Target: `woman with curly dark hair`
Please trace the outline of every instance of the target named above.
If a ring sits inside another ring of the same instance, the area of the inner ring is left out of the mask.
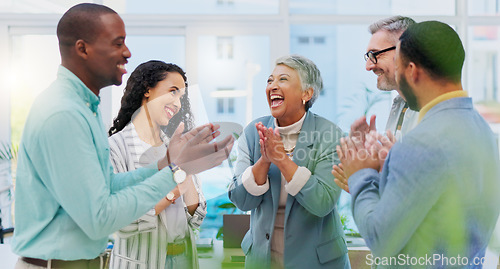
[[[160,61],[153,60],[140,64],[131,75],[127,82],[121,102],[121,107],[117,117],[113,120],[113,125],[108,132],[110,136],[122,130],[131,120],[132,116],[143,104],[143,98],[150,88],[154,88],[158,82],[164,80],[168,72],[175,72],[180,74],[185,82],[185,93],[180,100],[181,104],[180,109],[169,121],[167,126],[161,126],[169,138],[171,136],[180,122],[184,122],[185,126],[183,130],[188,131],[193,128],[193,117],[187,92],[188,85],[186,76],[183,70],[178,66],[174,64],[168,64]]]
[[[141,64],[132,73],[127,82],[121,102],[121,108],[109,131],[110,155],[115,172],[130,171],[149,164],[165,156],[169,139],[180,122],[184,122],[185,130],[190,130],[193,126],[193,118],[189,103],[187,79],[183,70],[178,65],[153,60]],[[195,175],[189,175],[184,182],[180,184],[145,215],[118,232],[112,253],[110,268],[198,268],[194,232],[201,224],[206,214],[206,201],[201,191],[201,185]]]

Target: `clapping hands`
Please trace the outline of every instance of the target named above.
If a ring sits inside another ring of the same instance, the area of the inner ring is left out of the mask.
[[[354,173],[364,168],[371,168],[380,171],[382,167],[390,149],[395,142],[395,138],[391,132],[387,130],[387,136],[378,133],[374,130],[372,130],[365,135],[363,140],[356,136],[347,137],[341,139],[340,144],[336,147],[341,164],[332,166],[332,173],[335,178],[334,180],[336,184],[347,192],[349,192],[348,183],[348,178]]]
[[[261,154],[264,162],[267,163],[275,163],[285,159],[287,157],[282,140],[279,133],[277,129],[273,129],[272,127],[268,128],[263,125],[261,122],[255,124],[259,135],[259,141]]]
[[[159,163],[159,168],[162,168],[173,162],[188,174],[196,174],[219,165],[228,157],[234,143],[234,137],[228,136],[219,142],[212,142],[220,133],[218,130],[221,126],[210,124],[203,125],[183,134],[184,125],[182,122],[174,133],[170,141],[166,156]]]

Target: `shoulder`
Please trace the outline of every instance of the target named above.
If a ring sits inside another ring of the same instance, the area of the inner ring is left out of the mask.
[[[132,130],[133,127],[131,123],[129,123],[120,131],[114,134],[108,138],[109,145],[112,152],[126,151],[127,145],[131,145],[134,144],[133,138],[134,136]]]
[[[314,124],[307,126],[313,126],[312,130],[317,132],[321,135],[325,135],[334,136],[339,138],[343,136],[343,132],[340,127],[339,127],[334,123],[327,119],[314,113],[310,112],[306,119]]]
[[[268,126],[270,122],[274,121],[273,120],[273,117],[270,115],[267,116],[259,117],[248,124],[244,129],[244,134],[248,136],[248,135],[257,134],[256,127],[255,129],[255,124],[260,122],[266,126]]]
[[[72,89],[56,81],[40,94],[35,100],[30,111],[30,117],[35,118],[38,122],[43,122],[52,118],[57,118],[57,120],[66,118],[75,121],[86,121],[85,113],[85,109],[89,109],[85,105],[82,100],[75,97],[76,93],[73,92]]]
[[[248,124],[246,128],[250,127],[254,127],[256,123],[258,123],[260,122],[267,126],[271,121],[271,124],[274,119],[271,115],[266,115],[268,116],[263,116],[258,118],[254,120],[250,123]]]

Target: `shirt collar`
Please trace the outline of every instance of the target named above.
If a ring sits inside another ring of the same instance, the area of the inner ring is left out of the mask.
[[[99,104],[100,104],[100,97],[95,95],[76,75],[66,68],[60,64],[58,71],[58,78],[64,79],[69,81],[74,86],[75,92],[93,112],[96,112]]]
[[[394,96],[393,103],[397,103],[406,102],[400,95],[397,95],[395,98]]]
[[[421,108],[419,115],[418,123],[419,122],[420,122],[428,111],[433,107],[442,102],[453,98],[462,97],[467,97],[468,93],[466,91],[460,90],[456,90],[458,91],[452,91],[441,95],[437,97]]]
[[[276,119],[274,119],[275,128],[279,131],[280,134],[290,134],[299,133],[302,127],[304,121],[307,114],[307,111],[300,120],[288,126],[283,127],[279,127]]]

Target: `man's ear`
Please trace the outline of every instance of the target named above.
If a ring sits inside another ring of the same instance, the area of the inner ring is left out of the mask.
[[[85,59],[88,57],[88,48],[87,44],[82,40],[80,39],[75,42],[75,48],[74,46],[77,55]]]
[[[406,71],[408,72],[407,74],[408,76],[406,77],[410,78],[411,81],[414,85],[420,78],[421,73],[420,75],[421,70],[420,69],[414,62],[410,62],[408,66]]]

